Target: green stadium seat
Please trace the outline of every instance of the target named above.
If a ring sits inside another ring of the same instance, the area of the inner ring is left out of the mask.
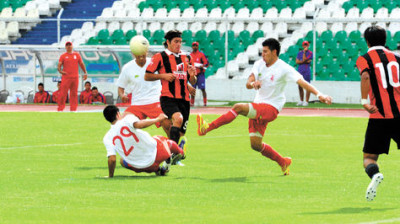
[[[184,30],[182,33],[182,39],[186,39],[194,37],[193,36],[192,31],[190,30]]]
[[[110,37],[109,34],[109,30],[107,29],[103,29],[99,31],[97,37],[100,41],[102,41],[109,37]]]
[[[178,1],[175,1],[172,0],[164,2],[166,3],[166,8],[168,12],[172,10],[170,9],[177,8],[178,6]]]
[[[259,2],[256,0],[247,0],[245,1],[244,2],[246,7],[247,5],[247,9],[248,7],[250,11],[251,11],[256,8],[259,7]]]
[[[87,43],[87,45],[98,45],[99,43],[99,41],[97,37],[90,37]]]
[[[147,29],[145,30],[143,30],[142,35],[148,39],[149,40],[151,36],[151,31]]]
[[[219,40],[221,36],[221,35],[219,30],[213,30],[211,31],[210,31],[207,38],[210,43],[210,41]]]
[[[111,37],[113,40],[118,40],[122,38],[126,39],[125,38],[123,31],[120,29],[118,29],[114,31]],[[126,40],[125,41],[126,43]]]
[[[190,5],[189,1],[180,1],[179,3],[179,7],[182,13],[185,9],[186,9],[190,7]]]
[[[140,12],[143,12],[144,8],[148,8],[149,6],[146,1],[143,1],[139,3],[138,7],[140,10]]]
[[[345,39],[347,39],[347,35],[346,31],[338,31],[335,35],[334,39],[337,41],[341,41]]]
[[[102,46],[103,45],[113,45],[113,41],[111,37],[109,37],[109,36],[105,38],[100,40]]]
[[[136,36],[137,35],[137,31],[135,30],[129,30],[127,31],[125,36],[127,41],[130,41],[132,37]]]
[[[203,0],[198,0],[194,2],[193,7],[195,11],[196,11],[201,8],[203,8],[205,4]]]
[[[266,12],[269,8],[273,7],[273,2],[271,1],[259,1],[259,4],[261,8],[262,8],[264,13],[266,13]]]
[[[160,0],[156,1],[153,2],[155,3],[150,4],[148,3],[154,10],[155,11],[159,9],[164,7],[164,3]],[[168,11],[168,7],[167,5],[167,9]]]
[[[154,30],[153,36],[154,38],[163,39],[165,35],[165,34],[164,30],[156,30],[155,32]]]
[[[254,32],[252,36],[253,41],[256,42],[258,38],[264,37],[264,31],[260,30],[258,30]]]
[[[114,39],[114,44],[117,45],[127,45],[127,42],[124,36],[121,37],[117,39]]]
[[[287,3],[285,1],[279,0],[277,0],[273,2],[273,4],[278,10],[279,13],[282,9],[287,7]]]
[[[184,38],[182,38],[182,44],[185,46],[191,46],[191,45],[193,41],[193,37],[189,36],[188,36]]]
[[[391,50],[397,50],[398,46],[398,42],[394,40],[391,38],[390,39],[390,40],[386,42],[386,46]]]
[[[354,42],[359,39],[361,38],[361,32],[357,30],[353,30],[355,31],[350,32],[349,37],[352,42],[353,42],[354,39]]]
[[[221,9],[223,13],[227,8],[231,7],[231,3],[228,1],[218,1],[218,5]]]
[[[215,74],[214,67],[215,66],[210,66],[206,69],[205,74],[205,78],[209,78],[207,77],[211,76]]]
[[[242,8],[244,8],[245,4],[243,1],[241,1],[237,2],[234,6],[234,8],[236,13]]]
[[[399,43],[400,43],[400,31],[398,31],[394,34],[393,39],[393,40]]]
[[[195,40],[199,42],[205,42],[203,41],[207,40],[207,32],[204,30],[198,30],[200,31],[196,32],[195,36]]]
[[[226,33],[228,33],[228,41],[233,41],[234,37],[235,39],[234,31],[230,30]],[[225,40],[226,32],[224,32],[222,36],[222,39]]]

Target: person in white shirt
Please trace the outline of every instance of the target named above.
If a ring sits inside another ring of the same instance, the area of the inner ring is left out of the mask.
[[[158,175],[165,175],[169,170],[170,164],[175,161],[185,158],[184,150],[177,145],[174,141],[170,140],[163,136],[157,136],[151,137],[150,134],[140,129],[142,129],[162,121],[167,118],[165,114],[161,113],[157,118],[152,119],[141,120],[131,112],[125,112],[121,115],[117,106],[112,105],[108,105],[103,111],[104,118],[111,123],[111,127],[104,137],[103,142],[107,151],[109,174],[109,178],[113,177],[116,164],[116,154],[118,153],[121,158],[120,162],[122,166],[138,173],[143,172],[151,173],[154,172]],[[165,164],[160,166],[165,160]],[[174,156],[172,158],[171,156],[173,152]]]
[[[135,58],[123,66],[119,77],[116,84],[118,87],[118,93],[123,103],[127,103],[128,99],[125,90],[130,89],[132,92],[131,106],[127,108],[127,112],[133,113],[140,119],[151,118],[155,118],[162,114],[160,103],[161,83],[158,81],[145,81],[144,77],[147,66],[151,63],[151,59],[147,57],[147,52],[142,55],[133,55]],[[172,123],[167,119],[160,123],[156,123],[157,128],[158,127],[162,126],[166,134],[169,136],[169,130]]]
[[[285,100],[284,89],[289,82],[294,82],[303,88],[317,96],[320,101],[327,104],[331,104],[331,97],[322,94],[313,86],[305,81],[301,75],[291,66],[279,59],[280,43],[275,39],[271,38],[266,40],[262,43],[263,48],[262,55],[262,59],[256,61],[250,74],[246,84],[246,89],[255,89],[257,92],[253,103],[239,103],[234,105],[230,111],[222,115],[211,123],[207,123],[203,118],[201,114],[197,114],[198,135],[203,136],[215,129],[231,122],[240,114],[249,118],[249,131],[251,148],[261,153],[262,155],[275,161],[279,164],[284,175],[289,175],[289,167],[292,161],[291,157],[283,157],[269,145],[261,141],[263,137],[268,123],[276,119],[278,114],[282,110]]]

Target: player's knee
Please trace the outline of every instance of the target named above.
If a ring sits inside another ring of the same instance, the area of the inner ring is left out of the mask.
[[[256,142],[251,142],[251,148],[256,151],[259,152],[261,151],[262,147],[262,143]]]
[[[180,114],[174,114],[172,118],[174,119],[172,119],[173,121],[173,126],[180,126],[178,127],[182,126],[183,122],[183,116]]]
[[[124,164],[124,162],[122,158],[120,159],[120,163],[122,167],[126,167]]]
[[[243,104],[239,103],[238,103],[234,105],[232,109],[237,113],[239,113],[243,111]]]

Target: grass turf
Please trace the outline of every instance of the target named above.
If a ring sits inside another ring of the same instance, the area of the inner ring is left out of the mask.
[[[392,141],[390,156],[380,156],[380,166],[385,179],[378,190],[378,195],[374,202],[367,202],[364,196],[369,180],[362,167],[362,146],[367,119],[361,118],[299,117],[280,117],[269,125],[264,140],[285,156],[291,156],[293,160],[290,176],[282,176],[278,165],[250,149],[247,128],[247,118],[240,117],[230,124],[214,131],[203,137],[196,136],[195,116],[191,116],[188,131],[189,148],[185,167],[173,167],[167,177],[157,177],[153,174],[136,174],[117,165],[114,179],[103,179],[108,174],[106,152],[101,140],[109,127],[100,113],[11,113],[1,112],[0,117],[0,156],[1,160],[0,183],[0,223],[223,223],[356,223],[381,220],[400,220],[399,190],[400,181],[397,177],[399,155]],[[152,127],[147,129],[152,135],[163,134],[161,130]],[[204,115],[207,120],[215,119],[217,115]]]

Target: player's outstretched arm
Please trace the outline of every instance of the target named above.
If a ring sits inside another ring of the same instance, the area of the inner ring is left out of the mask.
[[[304,80],[303,79],[299,79],[297,82],[298,85],[310,92],[317,96],[320,102],[325,103],[329,105],[332,103],[332,98],[330,96],[326,95],[325,95],[321,93],[313,86]]]
[[[116,156],[114,155],[112,155],[108,157],[108,162],[109,174],[109,178],[112,178],[114,176],[114,172],[116,165]]]
[[[190,65],[188,66],[189,80],[189,81],[191,85],[195,85],[197,81],[196,72],[196,68],[194,66]]]
[[[144,77],[145,81],[151,81],[162,80],[160,79],[170,82],[174,81],[176,77],[173,73],[164,73],[160,74],[148,73],[146,72]]]
[[[142,129],[150,126],[158,122],[160,122],[168,118],[165,114],[160,114],[157,118],[153,119],[140,120],[134,123],[133,126],[138,129]]]

